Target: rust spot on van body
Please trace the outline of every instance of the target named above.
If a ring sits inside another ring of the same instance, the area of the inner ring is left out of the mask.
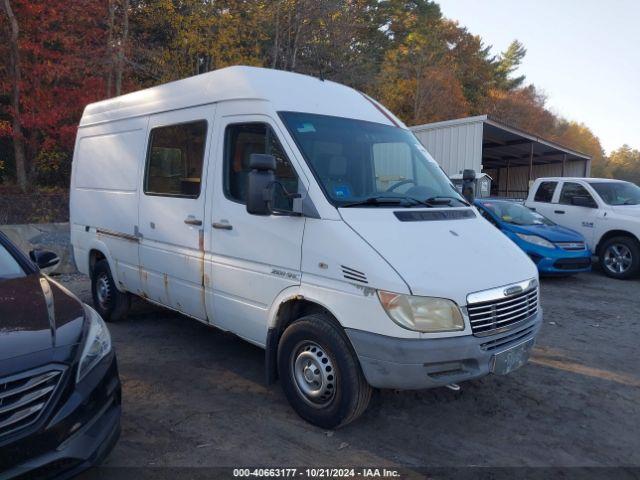
[[[204,230],[200,228],[199,233],[199,238],[198,242],[199,250],[199,255],[198,259],[199,263],[199,276],[201,281],[200,298],[202,311],[204,314],[206,322],[209,322],[208,312],[206,306],[206,287],[209,283],[209,279],[205,272],[205,259],[204,236]]]
[[[370,296],[375,295],[376,291],[374,288],[357,284],[355,283],[351,283],[351,284],[362,292],[365,297],[369,297]]]

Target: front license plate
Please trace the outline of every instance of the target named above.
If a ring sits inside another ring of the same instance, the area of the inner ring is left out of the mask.
[[[505,375],[519,368],[525,364],[529,358],[534,342],[534,338],[508,349],[493,356],[491,360],[491,372],[500,375]]]

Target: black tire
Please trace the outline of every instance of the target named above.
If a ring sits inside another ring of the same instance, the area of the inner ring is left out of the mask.
[[[116,287],[110,269],[108,262],[105,260],[100,260],[94,266],[91,277],[91,284],[93,303],[96,310],[106,322],[115,322],[126,317],[131,304],[130,295],[119,291]]]
[[[326,314],[313,314],[298,319],[285,330],[278,345],[278,370],[284,392],[293,409],[305,420],[322,428],[331,429],[342,427],[356,419],[367,409],[372,393],[372,389],[365,379],[355,353],[341,328],[335,325]],[[308,389],[322,393],[318,397],[312,398],[304,393],[303,389]],[[316,383],[307,378],[307,373],[312,377],[315,370],[323,378]],[[324,387],[312,390],[317,384]],[[301,368],[306,362],[310,362],[307,367]],[[295,381],[297,371],[299,380]]]
[[[638,241],[633,238],[625,236],[613,237],[602,244],[599,253],[599,263],[602,269],[607,276],[618,279],[627,279],[636,275],[640,270],[640,245]]]

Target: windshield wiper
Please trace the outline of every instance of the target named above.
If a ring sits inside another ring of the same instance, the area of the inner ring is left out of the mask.
[[[351,202],[340,206],[340,208],[346,208],[360,206],[374,206],[397,205],[402,205],[409,201],[413,205],[424,205],[429,207],[433,206],[413,197],[401,196],[394,197],[388,196],[372,196],[360,201]]]
[[[449,196],[433,196],[423,201],[423,203],[430,205],[450,205],[452,200],[455,200],[467,206],[471,206],[469,203],[457,197]]]

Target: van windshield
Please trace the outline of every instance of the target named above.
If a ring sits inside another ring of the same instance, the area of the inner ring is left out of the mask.
[[[339,117],[293,112],[280,112],[281,117],[329,199],[336,207],[385,207],[401,205],[406,206],[466,206],[466,203],[437,164],[428,158],[426,151],[410,131],[377,123]]]

